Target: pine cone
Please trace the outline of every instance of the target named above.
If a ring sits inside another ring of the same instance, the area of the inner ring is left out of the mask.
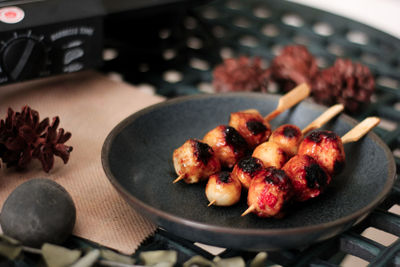
[[[306,82],[306,83],[311,84],[311,82],[314,77],[318,72],[318,67],[315,58],[309,52],[305,46],[299,45],[293,45],[291,46],[286,46],[279,55],[274,58],[270,66],[271,78],[273,80],[278,84],[280,88],[286,92],[289,91],[299,84]]]
[[[333,66],[320,72],[315,78],[313,82],[312,91],[313,96],[316,102],[327,105],[331,105],[336,103],[340,103],[344,104],[347,111],[351,113],[357,112],[361,109],[362,105],[370,103],[370,99],[375,89],[375,84],[374,79],[368,67],[365,66],[359,63],[354,63],[350,60],[342,59],[337,59]]]
[[[21,113],[15,112],[9,107],[6,119],[0,121],[0,159],[9,167],[15,166],[19,168],[26,168],[33,158],[37,158],[41,161],[43,169],[48,173],[53,166],[54,160],[54,155],[61,157],[66,164],[73,147],[63,145],[71,136],[70,132],[65,133],[61,127],[57,135],[56,130],[59,123],[59,117],[54,117],[52,125],[49,126],[49,119],[46,118],[40,122],[39,113],[27,106],[24,106]]]
[[[261,63],[261,59],[257,57],[253,59],[247,58],[249,57],[241,56],[243,57],[227,59],[221,64],[216,67],[213,72],[213,86],[216,92],[243,91],[267,91],[268,83],[268,72],[262,68]]]

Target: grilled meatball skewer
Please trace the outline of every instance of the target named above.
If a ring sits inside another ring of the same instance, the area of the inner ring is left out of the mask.
[[[294,195],[294,199],[298,201],[305,201],[318,196],[323,193],[332,180],[331,176],[340,172],[345,163],[345,156],[343,147],[343,143],[352,142],[358,140],[378,123],[380,119],[373,118],[363,122],[355,127],[340,139],[337,135],[329,131],[317,131],[310,134],[303,142],[299,150],[299,154],[293,157],[286,163],[282,169],[286,172],[290,179],[293,186]]]
[[[284,205],[279,203],[287,203],[292,197],[301,202],[320,195],[331,181],[331,174],[328,167],[332,166],[332,162],[342,159],[342,156],[344,161],[343,143],[356,142],[380,122],[379,118],[371,117],[366,119],[357,125],[340,139],[333,132],[325,131],[317,131],[319,138],[312,137],[313,132],[300,144],[299,154],[294,157],[283,167],[281,177],[278,181],[284,181],[289,180],[289,182],[284,182],[278,187],[276,182],[268,179],[263,179],[258,176],[254,178],[249,188],[248,199],[249,208],[241,215],[243,216],[251,212],[255,213],[261,217],[274,217],[279,216],[280,212]],[[330,159],[325,162],[322,159]],[[327,167],[323,163],[328,163]],[[337,144],[334,146],[330,143]],[[311,154],[304,153],[301,152],[307,152]]]
[[[367,133],[379,123],[380,119],[376,117],[368,117],[353,128],[341,138],[338,135],[331,131],[315,131],[308,135],[300,144],[298,154],[301,155],[308,155],[312,157],[323,167],[327,170],[329,174],[334,175],[339,173],[343,170],[345,163],[345,156],[343,144],[357,141]]]
[[[292,107],[304,99],[308,96],[310,92],[310,87],[306,84],[301,84],[280,98],[277,108],[269,114],[263,118],[261,114],[256,110],[252,109],[231,113],[230,118],[229,125],[236,129],[244,138],[251,148],[253,148],[262,143],[268,140],[271,133],[271,128],[269,122],[271,120],[277,116],[284,111]]]
[[[180,176],[173,181],[173,183],[183,180],[187,183],[196,183],[200,181],[205,180],[211,175],[221,170],[221,165],[212,148],[208,145],[196,139],[189,139],[180,147],[173,151],[173,162],[176,173]]]
[[[340,104],[332,106],[328,109],[301,131],[299,127],[291,124],[286,124],[279,127],[273,132],[268,142],[265,142],[256,147],[253,152],[252,156],[261,160],[265,167],[273,166],[279,169],[289,160],[289,158],[297,154],[298,147],[303,138],[304,134],[311,130],[322,126],[343,110],[344,106]]]

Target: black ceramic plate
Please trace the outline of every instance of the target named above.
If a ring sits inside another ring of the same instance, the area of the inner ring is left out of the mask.
[[[395,164],[390,151],[386,146],[375,134],[371,133],[357,143],[344,145],[347,158],[345,172],[334,178],[325,194],[311,201],[293,206],[283,219],[259,218],[253,214],[243,217],[239,216],[247,208],[245,194],[237,205],[230,207],[207,207],[208,202],[204,192],[205,184],[188,185],[183,182],[171,184],[176,177],[172,162],[172,152],[190,138],[202,138],[206,132],[221,124],[227,124],[231,112],[255,107],[263,114],[267,114],[277,106],[278,96],[248,93],[236,93],[234,94],[206,95],[179,98],[161,103],[137,112],[120,123],[108,136],[102,149],[102,161],[105,172],[113,185],[131,206],[163,228],[177,235],[190,240],[225,247],[248,250],[271,250],[298,247],[329,238],[342,232],[361,220],[384,199],[393,185],[395,174]],[[324,107],[309,102],[304,102],[272,121],[273,128],[284,123],[297,124],[301,129],[324,111]],[[347,116],[342,115],[324,127],[336,132],[341,136],[355,125],[355,121]]]

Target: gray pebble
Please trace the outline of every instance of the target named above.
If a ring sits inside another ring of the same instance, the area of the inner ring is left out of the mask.
[[[18,186],[8,197],[3,206],[0,216],[0,222],[2,229],[5,234],[18,240],[23,244],[27,246],[39,247],[44,243],[61,244],[72,232],[76,218],[76,209],[72,199],[67,191],[60,184],[48,179],[32,179]]]

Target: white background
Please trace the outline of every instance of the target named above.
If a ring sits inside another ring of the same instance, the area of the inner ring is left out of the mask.
[[[339,15],[350,18],[373,27],[377,29],[388,33],[400,39],[400,0],[288,0],[290,1],[314,7]]]

